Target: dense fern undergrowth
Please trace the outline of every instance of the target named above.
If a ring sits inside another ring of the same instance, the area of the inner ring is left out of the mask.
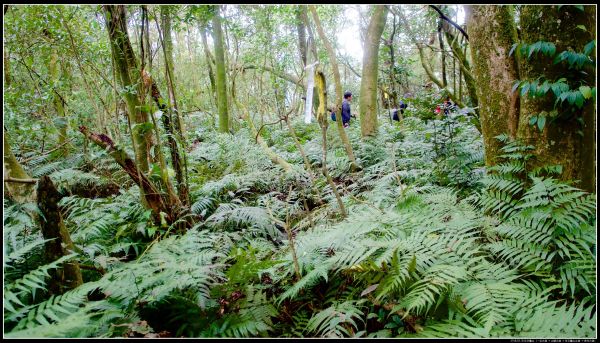
[[[362,142],[358,122],[347,130],[361,170],[353,173],[335,128],[330,125],[328,167],[349,214],[342,220],[332,190],[321,173],[309,175],[288,131],[277,127],[265,128],[265,141],[295,168],[288,174],[272,163],[243,126],[233,135],[214,133],[207,121],[188,119],[189,140],[188,169],[195,226],[183,233],[171,227],[153,225],[150,212],[140,205],[138,189],[104,152],[96,149],[62,158],[20,156],[32,177],[50,175],[64,195],[59,205],[76,248],[73,253],[49,264],[42,263],[44,242],[37,221],[37,205],[4,202],[4,337],[583,337],[596,336],[596,197],[578,189],[576,184],[556,181],[560,166],[530,169],[531,148],[502,136],[504,152],[495,168],[484,169],[481,136],[467,120],[469,114],[458,112],[442,120],[425,120],[409,116],[401,123],[382,123],[378,137]],[[60,295],[47,295],[48,272],[71,260],[78,260],[83,268],[84,285]],[[323,160],[319,125],[303,125],[299,119],[294,128],[315,172]],[[84,197],[76,189],[100,189],[110,186],[117,189],[113,193]],[[292,233],[294,252],[291,247],[286,228]]]

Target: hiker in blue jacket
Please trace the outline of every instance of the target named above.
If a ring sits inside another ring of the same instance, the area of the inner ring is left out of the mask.
[[[342,104],[342,122],[344,127],[348,127],[351,117],[356,117],[351,115],[351,112],[350,103],[352,99],[352,93],[348,91],[347,90],[344,94],[344,98]],[[336,122],[336,115],[334,111],[332,111],[331,114],[331,119]]]
[[[401,99],[400,102],[400,110],[399,108],[400,114],[402,114],[404,113],[404,109],[406,109],[407,105]],[[398,109],[394,109],[392,119],[395,121],[400,121],[398,114]]]

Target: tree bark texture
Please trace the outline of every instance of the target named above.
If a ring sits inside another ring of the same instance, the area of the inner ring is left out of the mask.
[[[40,219],[41,223],[41,229],[44,239],[49,240],[45,244],[45,257],[48,264],[74,251],[74,245],[71,239],[68,231],[63,221],[58,205],[61,197],[53,183],[48,176],[42,176],[38,183],[37,194],[38,198],[37,203],[41,213]],[[58,268],[50,271],[51,279],[48,285],[48,289],[51,294],[62,294],[67,291],[77,287],[83,283],[81,272],[77,262],[66,262],[62,268]]]
[[[595,156],[596,151],[595,138],[595,121],[596,113],[595,102],[591,99],[586,102],[583,107],[570,117],[558,116],[557,120],[547,122],[541,133],[536,126],[529,125],[530,116],[538,114],[543,111],[551,111],[554,106],[555,96],[533,98],[526,96],[521,99],[521,113],[517,136],[527,143],[535,146],[536,165],[548,165],[559,164],[563,166],[562,180],[581,180],[578,186],[589,192],[595,192]],[[554,5],[534,6],[522,6],[520,19],[521,27],[521,37],[523,42],[531,44],[541,40],[555,43],[557,54],[564,50],[571,49],[577,52],[582,52],[586,44],[595,38],[596,22],[596,6],[584,6],[584,12],[573,6],[561,6]],[[553,82],[569,73],[564,63],[553,64],[551,59],[541,55],[525,60],[520,60],[520,75],[522,79],[531,81],[541,76]],[[585,84],[590,86],[595,85],[595,67],[589,67],[585,76],[580,76]],[[580,84],[571,84],[570,88],[577,88]],[[584,26],[586,30],[581,29],[580,25]],[[563,112],[559,106],[559,113]]]
[[[306,28],[304,23],[305,21],[304,17],[307,17],[307,10],[306,6],[302,5],[297,5],[296,10],[296,23],[298,35],[298,43],[301,62],[303,67],[307,65],[307,45]]]
[[[3,129],[3,142],[4,146],[3,153],[3,170],[5,178],[22,179],[30,179],[30,177],[17,160],[11,149],[9,135],[7,131]],[[23,183],[5,182],[5,189],[8,193],[8,196],[13,198],[17,202],[22,203],[32,201],[35,199],[35,189],[32,184]]]
[[[5,87],[9,87],[11,83],[10,65],[10,61],[8,53],[7,55],[6,47],[3,47],[3,51],[4,71],[4,81]]]
[[[112,53],[119,78],[121,82],[121,86],[125,89],[124,96],[128,109],[129,122],[133,125],[138,124],[132,131],[137,168],[143,173],[149,171],[149,161],[151,161],[150,151],[152,146],[151,134],[151,130],[140,130],[140,125],[148,122],[148,113],[142,107],[142,102],[139,97],[141,90],[141,85],[137,85],[140,75],[137,65],[137,61],[134,54],[128,35],[127,31],[125,9],[124,5],[103,5]]]
[[[515,56],[509,56],[509,52],[513,44],[517,42],[517,33],[514,18],[514,11],[511,5],[466,5],[467,24],[470,29],[470,44],[473,67],[472,71],[477,83],[477,96],[479,104],[480,120],[484,142],[486,167],[496,165],[496,156],[500,154],[501,142],[494,138],[501,134],[506,134],[515,139],[518,120],[518,102],[512,100],[519,92],[511,92],[512,85],[519,77]]]
[[[52,38],[49,33],[46,33],[46,38],[50,41],[51,47],[51,54],[48,69],[50,80],[49,80],[52,85],[54,90],[53,93],[52,100],[57,116],[60,120],[57,126],[59,135],[58,141],[59,145],[67,141],[67,122],[65,114],[64,99],[59,94],[56,89],[61,78],[60,67],[59,54]],[[67,156],[69,151],[68,146],[63,144],[62,152],[63,156]]]
[[[215,12],[213,18],[213,38],[215,54],[216,70],[216,80],[217,102],[219,117],[219,132],[225,133],[229,133],[229,118],[227,104],[226,78],[223,35],[222,31],[220,14],[219,13],[219,5],[215,5]]]
[[[379,50],[380,41],[386,21],[388,10],[388,6],[376,5],[372,5],[375,7],[367,31],[363,48],[363,66],[360,91],[360,103],[359,105],[361,114],[360,119],[362,137],[376,136],[378,128],[377,113],[377,89]]]
[[[175,136],[179,137],[181,144],[185,143],[183,127],[177,106],[174,83],[174,71],[171,32],[171,26],[170,13],[167,6],[162,6],[161,10],[162,26],[163,32],[162,36],[163,48],[166,64],[166,76],[170,102],[170,106],[167,107],[167,103],[161,95],[159,90],[153,79],[146,78],[142,75],[145,83],[149,83],[152,98],[163,113],[162,119],[164,127],[168,134],[168,142],[174,171],[176,175],[177,187],[179,199],[184,205],[189,205],[189,194],[186,176],[187,162],[185,159],[185,144],[182,148],[183,158],[180,156],[177,142]],[[173,127],[173,121],[175,124],[175,130]]]

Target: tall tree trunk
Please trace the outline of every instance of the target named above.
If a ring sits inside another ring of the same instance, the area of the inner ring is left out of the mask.
[[[201,39],[205,55],[209,78],[210,84],[210,92],[211,90],[210,102],[214,110],[216,99],[216,78],[214,72],[213,67],[216,63],[215,64],[214,58],[211,53],[207,42],[206,31],[207,30],[206,23],[202,23],[200,30]],[[213,116],[213,127],[216,127],[216,116]]]
[[[189,192],[184,177],[184,170],[182,160],[180,156],[177,142],[175,138],[176,133],[174,131],[171,113],[173,109],[167,106],[167,101],[162,96],[154,80],[143,70],[143,80],[145,85],[151,92],[151,96],[157,106],[163,113],[161,117],[164,129],[167,133],[167,140],[171,157],[174,172],[175,170],[179,199],[184,205],[189,205]],[[168,180],[164,182],[169,185]],[[163,170],[163,174],[168,171]]]
[[[385,43],[389,49],[390,59],[389,74],[390,72],[390,86],[391,92],[390,96],[391,98],[388,102],[388,109],[392,107],[396,108],[398,104],[398,93],[396,89],[395,67],[394,41],[394,37],[396,32],[396,16],[394,13],[393,16],[392,31],[390,35],[390,39]],[[398,111],[399,121],[403,121],[402,114]],[[390,120],[391,122],[391,116],[389,116]]]
[[[3,52],[4,72],[4,83],[5,87],[9,87],[11,83],[10,65],[10,61],[8,53],[7,55],[6,47],[3,46]]]
[[[127,104],[129,120],[133,129],[132,133],[136,162],[138,169],[141,173],[146,173],[149,169],[149,161],[151,161],[150,151],[152,146],[151,130],[146,129],[145,124],[149,122],[148,117],[148,112],[143,108],[141,99],[137,96],[142,93],[141,91],[140,74],[137,63],[127,32],[125,9],[124,5],[103,5],[112,53],[114,59],[116,68],[123,88],[132,90],[124,93],[124,97]],[[137,92],[134,94],[133,90]],[[141,191],[148,191],[144,189]]]
[[[149,114],[146,106],[142,106],[143,101],[140,97],[143,93],[143,85],[141,81],[141,74],[128,36],[125,9],[124,5],[103,5],[104,12],[112,54],[121,85],[125,89],[124,96],[128,111],[128,121],[133,142],[135,158],[135,171],[139,174],[137,179],[142,179],[149,170],[149,164],[153,161],[150,152],[152,148],[152,131],[149,127]],[[149,201],[148,195],[158,192],[152,184],[140,182],[140,199],[143,205],[148,208],[156,208],[155,204]]]
[[[367,31],[363,48],[363,66],[360,91],[360,109],[361,115],[360,120],[362,137],[376,136],[378,131],[377,110],[377,93],[379,49],[380,41],[384,29],[388,11],[388,7],[384,5],[373,5],[374,9]]]
[[[21,180],[29,180],[30,177],[15,157],[10,146],[10,141],[8,132],[3,127],[3,138],[4,142],[3,159],[3,171],[5,179],[7,178]],[[32,184],[19,182],[4,182],[5,188],[5,192],[8,192],[8,196],[12,198],[17,202],[22,203],[33,201],[35,198],[35,189]]]
[[[145,103],[147,93],[156,102],[158,106],[163,112],[162,119],[166,120],[170,119],[170,112],[166,110],[167,101],[161,98],[157,86],[153,83],[148,71],[152,71],[152,51],[149,39],[149,19],[147,5],[141,5],[141,12],[140,49],[141,70],[143,85],[142,90],[142,98]],[[152,122],[156,140],[156,144],[154,148],[154,154],[156,161],[160,167],[160,172],[161,188],[166,190],[169,197],[169,202],[181,207],[181,201],[175,193],[173,186],[170,180],[168,170],[162,150],[162,146],[160,130],[154,115],[150,115]],[[165,127],[169,138],[173,139],[173,132]],[[158,20],[156,20],[159,33]],[[157,93],[160,100],[157,100]],[[172,144],[168,146],[172,149]]]
[[[53,262],[60,258],[73,252],[75,248],[68,231],[63,221],[58,205],[61,197],[51,180],[48,176],[42,176],[39,181],[37,190],[38,198],[37,203],[41,213],[40,219],[41,223],[41,229],[44,239],[49,240],[45,244],[45,256],[47,263]],[[51,294],[62,294],[67,291],[77,287],[83,283],[81,271],[77,262],[66,262],[63,267],[50,271],[51,276],[51,280],[48,285],[48,289]]]
[[[438,19],[438,37],[440,48],[441,55],[442,83],[444,88],[446,88],[448,83],[447,84],[446,65],[446,55],[444,49],[444,45],[442,31],[442,18]]]
[[[185,141],[182,124],[177,105],[174,84],[174,71],[171,32],[171,24],[169,8],[165,6],[161,6],[162,33],[157,21],[157,28],[163,44],[163,51],[165,56],[166,70],[166,76],[171,106],[167,108],[163,105],[161,109],[165,112],[165,115],[162,120],[169,135],[169,145],[171,153],[172,161],[176,176],[179,199],[186,205],[190,204],[187,180],[187,163],[185,155]],[[154,82],[152,82],[152,96],[156,103],[161,107],[160,101],[161,97],[158,88]],[[175,133],[177,134],[182,145],[183,160],[179,157],[178,145],[175,139]],[[172,128],[173,122],[175,122],[176,133]],[[172,117],[175,113],[176,120]]]
[[[336,122],[339,134],[351,164],[352,171],[358,170],[358,165],[354,156],[352,147],[345,131],[341,118],[341,112],[343,93],[340,78],[339,69],[335,52],[329,40],[326,36],[315,8],[314,5],[310,5],[310,10],[319,35],[325,46],[332,66],[334,79],[336,100],[334,110],[336,114],[339,114],[339,118]],[[317,58],[316,51],[312,52],[316,55],[313,57]],[[327,108],[326,104],[323,105]]]
[[[305,23],[307,16],[307,9],[305,5],[297,5],[296,10],[296,23],[298,35],[298,43],[300,56],[303,68],[307,63],[307,50],[306,52],[307,45],[306,30]]]
[[[582,180],[578,186],[589,192],[595,192],[595,156],[596,151],[595,138],[595,102],[592,97],[584,103],[583,107],[570,116],[566,115],[572,105],[558,105],[559,115],[555,121],[548,120],[542,132],[535,126],[529,125],[530,116],[544,111],[549,112],[554,108],[555,96],[539,97],[533,98],[526,96],[521,101],[522,115],[520,116],[517,137],[535,146],[536,165],[560,164],[563,168],[562,180]],[[522,6],[520,17],[522,41],[529,44],[543,40],[555,43],[557,53],[569,49],[579,52],[583,51],[586,44],[595,39],[596,21],[596,6],[584,6],[584,12],[573,6]],[[551,59],[541,55],[527,59],[521,58],[519,68],[522,79],[532,81],[541,76],[550,81],[555,81],[562,77],[569,77],[569,71],[564,63],[553,64]],[[589,86],[595,85],[595,67],[590,67],[585,71],[588,75],[576,76]],[[577,89],[580,85],[573,81],[570,87]]]
[[[162,31],[157,27],[159,30],[159,35],[163,44],[166,68],[165,69],[165,73],[171,106],[174,110],[177,117],[175,123],[175,127],[183,138],[184,128],[178,110],[176,93],[174,84],[176,84],[174,69],[173,51],[173,47],[171,31],[171,19],[170,8],[167,6],[161,6],[161,13]]]
[[[514,11],[512,5],[471,5],[466,7],[467,23],[469,28],[471,55],[473,59],[473,67],[472,71],[478,86],[477,96],[480,109],[480,118],[485,150],[485,162],[488,167],[496,164],[496,157],[500,152],[501,144],[495,137],[503,133],[515,138],[519,117],[518,101],[514,98],[518,97],[518,92],[511,93],[512,84],[519,78],[516,59],[514,55],[509,57],[509,52],[512,46],[517,40],[517,33],[514,18]]]
[[[43,31],[46,32],[46,37],[50,42],[51,46],[51,55],[48,67],[50,82],[54,90],[52,99],[56,112],[57,116],[59,119],[57,127],[59,134],[58,144],[64,146],[61,150],[63,156],[67,156],[69,152],[69,147],[65,143],[67,139],[67,119],[65,115],[64,100],[59,94],[57,89],[61,78],[59,55],[53,39],[47,31]]]
[[[224,44],[221,23],[221,18],[219,12],[220,6],[215,4],[214,8],[215,12],[213,18],[213,39],[215,52],[216,68],[216,80],[217,102],[219,117],[219,131],[223,133],[229,133],[229,118],[227,104],[227,84],[224,51]]]

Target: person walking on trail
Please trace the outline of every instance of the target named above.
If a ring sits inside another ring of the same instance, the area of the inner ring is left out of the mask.
[[[394,108],[392,112],[392,119],[395,121],[400,121],[400,118],[398,114],[398,109],[396,108]],[[407,105],[401,99],[400,102],[400,106],[399,104],[400,110],[399,108],[400,114],[401,115],[405,114],[404,113],[404,109],[406,109]]]
[[[342,104],[342,122],[344,127],[349,127],[349,123],[351,118],[355,118],[356,117],[351,114],[350,102],[351,104],[352,98],[352,93],[348,91],[347,90],[344,94],[344,98]],[[334,111],[332,111],[331,114],[331,119],[336,122],[336,115]]]
[[[443,104],[444,114],[447,116],[455,107],[454,103],[452,102],[449,96],[447,96],[446,99]]]

